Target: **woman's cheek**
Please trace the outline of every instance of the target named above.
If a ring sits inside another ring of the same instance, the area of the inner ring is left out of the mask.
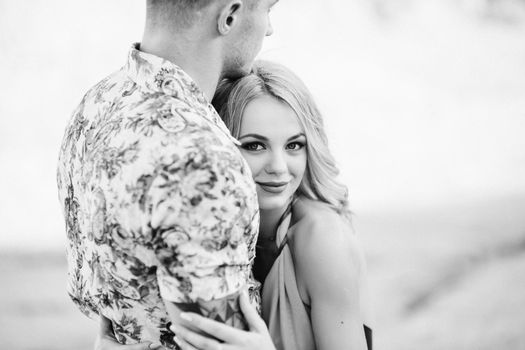
[[[298,155],[294,163],[293,170],[295,174],[294,175],[299,178],[303,177],[306,170],[307,161],[307,157],[306,152],[302,152],[304,153]]]
[[[253,178],[257,178],[256,177],[260,171],[263,166],[262,157],[258,157],[249,153],[245,151],[241,151],[242,156],[244,157],[247,162],[252,174]]]

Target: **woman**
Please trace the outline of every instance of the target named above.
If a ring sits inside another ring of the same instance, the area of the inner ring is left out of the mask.
[[[213,102],[233,136],[241,142],[241,151],[250,166],[257,189],[261,220],[254,272],[257,279],[262,282],[262,315],[268,328],[268,332],[245,297],[241,298],[241,306],[250,325],[250,331],[241,331],[193,314],[182,314],[187,322],[173,330],[177,335],[177,342],[185,349],[273,349],[272,340],[278,350],[293,350],[364,349],[371,346],[370,316],[367,297],[365,263],[355,235],[351,232],[346,187],[335,180],[338,172],[329,150],[321,116],[308,90],[299,78],[283,66],[260,60],[255,65],[252,73],[234,82],[225,81],[220,84]],[[204,337],[190,329],[199,329],[213,337]]]

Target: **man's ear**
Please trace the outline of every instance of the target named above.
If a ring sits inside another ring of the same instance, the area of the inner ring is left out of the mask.
[[[217,25],[218,31],[221,35],[225,35],[229,34],[232,29],[239,21],[239,17],[241,13],[242,9],[244,5],[242,0],[231,0],[226,3],[220,11]]]

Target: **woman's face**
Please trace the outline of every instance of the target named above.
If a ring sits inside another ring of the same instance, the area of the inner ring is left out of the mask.
[[[256,186],[260,209],[265,210],[277,209],[286,206],[292,196],[298,188],[304,175],[307,161],[306,144],[306,137],[295,113],[286,103],[282,102],[271,96],[262,96],[248,103],[243,114],[239,139],[241,143],[241,151],[250,166]]]

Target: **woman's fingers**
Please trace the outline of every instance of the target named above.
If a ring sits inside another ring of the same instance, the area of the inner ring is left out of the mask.
[[[243,291],[240,296],[240,302],[241,310],[251,330],[255,330],[259,333],[267,331],[266,325],[263,319],[259,315],[254,307],[250,303],[248,295],[246,291]]]
[[[231,326],[224,324],[214,320],[206,318],[194,313],[181,313],[180,317],[193,327],[197,328],[206,333],[216,338],[228,343],[238,343],[243,337],[245,332],[237,329]],[[184,330],[189,331],[186,327]]]
[[[192,331],[182,326],[176,326],[172,325],[171,329],[176,335],[174,339],[181,347],[184,350],[191,350],[195,349],[206,350],[222,350],[221,344],[217,341],[206,337]]]
[[[139,344],[126,345],[122,345],[117,349],[122,350],[147,350],[160,349],[160,345],[159,347],[151,347],[153,346],[149,343],[137,343]]]

